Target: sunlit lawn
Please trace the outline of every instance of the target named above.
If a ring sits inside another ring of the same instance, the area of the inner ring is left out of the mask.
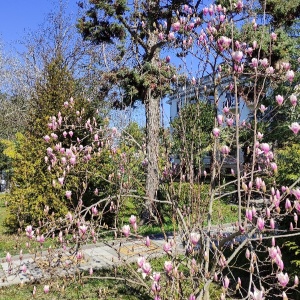
[[[126,299],[131,300],[145,299],[150,299],[138,289],[135,289],[123,282],[119,282],[114,280],[92,279],[80,280],[78,278],[70,278],[66,281],[59,280],[48,282],[35,283],[37,289],[35,299],[60,299],[64,300],[71,299]],[[6,228],[2,225],[6,216],[7,210],[3,199],[3,195],[0,195],[0,257],[5,257],[8,251],[13,255],[19,254],[21,248],[25,254],[26,250],[25,244],[28,241],[24,234],[11,234],[6,232]],[[214,206],[213,220],[214,224],[235,222],[237,218],[237,207],[226,203],[220,200],[215,200]],[[0,299],[9,300],[34,299],[32,293],[34,284],[25,284],[22,286],[12,286],[0,289]],[[153,226],[144,225],[139,230],[139,234],[146,235],[157,234],[162,232],[161,226]],[[175,229],[170,218],[166,218],[163,228],[166,233],[170,233]],[[50,284],[50,290],[49,294],[45,294],[43,290],[44,284]],[[101,274],[95,274],[102,276],[113,276],[110,271],[101,271]],[[129,209],[129,213],[124,214],[124,219],[124,223],[133,211]],[[129,276],[131,274],[122,274],[122,276]]]
[[[63,281],[61,280],[56,280],[49,282],[46,281],[42,283],[38,284],[31,283],[25,284],[21,287],[20,285],[7,287],[0,289],[0,300],[22,300],[31,299],[54,300],[60,300],[90,299],[88,300],[105,299],[110,300],[115,299],[134,300],[143,299],[148,300],[149,298],[139,290],[127,285],[123,282],[119,282],[115,280],[93,279],[88,279],[80,280],[77,278]],[[50,289],[48,294],[45,294],[43,290],[45,284],[50,285]],[[34,299],[32,294],[34,286],[36,286],[36,294]],[[107,275],[102,273],[97,275]],[[111,276],[113,274],[106,274]]]
[[[3,223],[6,217],[7,208],[5,207],[4,198],[3,200],[4,195],[0,193],[0,257],[5,257],[7,252],[10,252],[12,256],[13,255],[18,254],[21,248],[25,248],[25,245],[26,241],[25,236],[23,237],[16,234],[10,234],[5,231],[7,231],[5,227],[4,228]]]

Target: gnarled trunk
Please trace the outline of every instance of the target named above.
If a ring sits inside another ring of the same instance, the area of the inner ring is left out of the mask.
[[[159,139],[160,117],[160,98],[156,97],[153,97],[150,87],[147,92],[147,98],[145,102],[146,114],[146,150],[148,163],[147,166],[146,189],[146,199],[142,212],[142,223],[147,223],[154,219],[156,214],[153,200],[156,199],[158,187],[159,187],[159,168],[158,164],[159,148]]]

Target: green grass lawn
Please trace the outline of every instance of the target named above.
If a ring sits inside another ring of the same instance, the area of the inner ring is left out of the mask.
[[[48,282],[35,283],[37,289],[35,299],[45,299],[49,300],[60,299],[64,300],[71,299],[128,299],[126,300],[150,299],[147,295],[143,294],[142,290],[119,281],[114,280],[94,279],[86,279],[70,278],[64,281],[60,280]],[[16,234],[7,233],[3,224],[7,211],[2,195],[0,195],[0,257],[5,257],[8,251],[12,255],[19,254],[20,249],[26,252],[25,244],[28,240],[24,233]],[[215,200],[214,205],[213,224],[236,222],[237,218],[237,207],[226,203],[221,200]],[[13,286],[0,289],[0,299],[9,300],[34,299],[32,293],[34,284],[25,284],[22,286]],[[160,226],[151,225],[153,226],[142,226],[139,230],[139,234],[146,235],[161,233],[162,231]],[[166,217],[163,226],[165,232],[171,232],[175,229],[170,218]],[[102,270],[102,273],[95,274],[100,277],[105,276],[114,276],[110,271],[106,271],[105,275]],[[44,284],[50,284],[50,292],[46,295],[43,290]],[[128,273],[119,274],[125,278],[131,278],[127,271],[124,271]],[[123,217],[125,222],[131,213]],[[44,248],[48,246],[46,244]]]
[[[96,300],[102,299],[111,300],[115,299],[130,300],[139,300],[143,299],[146,300],[151,299],[139,289],[115,280],[95,279],[87,279],[80,280],[76,279],[68,279],[68,281],[56,280],[58,281],[45,282],[38,284],[27,284],[7,287],[0,289],[0,300],[24,300],[28,299],[51,300],[70,300],[83,299]],[[50,289],[48,294],[45,294],[43,290],[45,284],[49,285]],[[36,285],[36,294],[34,299],[33,297],[33,289]],[[103,276],[103,273],[98,275]],[[106,274],[109,275],[113,274]]]

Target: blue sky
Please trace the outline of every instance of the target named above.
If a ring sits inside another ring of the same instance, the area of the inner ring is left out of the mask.
[[[16,0],[12,1],[6,0],[1,0],[0,19],[0,44],[2,44],[4,52],[8,52],[13,56],[15,50],[23,49],[18,41],[24,40],[24,38],[31,32],[37,31],[40,25],[43,24],[49,13],[56,11],[60,0]],[[79,0],[62,0],[63,3],[67,5],[66,13],[74,16],[74,22],[76,22],[76,16],[78,11],[78,7],[76,3]],[[140,124],[144,125],[145,120],[143,108],[139,107],[138,109],[134,110],[132,118]],[[169,119],[169,105],[164,104],[163,112],[165,125],[168,125]]]
[[[8,0],[1,0],[0,19],[0,39],[5,49],[9,49],[17,45],[17,41],[22,39],[26,34],[26,33],[37,30],[40,24],[42,24],[47,16],[47,14],[54,10],[56,5],[60,1],[50,0],[16,0],[12,1]],[[77,3],[76,5],[77,0],[64,0],[63,2],[67,4],[67,12],[75,15],[78,10]]]

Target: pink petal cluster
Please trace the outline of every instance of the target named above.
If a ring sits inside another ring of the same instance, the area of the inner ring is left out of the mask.
[[[126,238],[129,236],[130,232],[130,226],[128,225],[124,225],[122,228],[122,232]]]
[[[137,226],[138,228],[137,223],[137,221],[136,216],[132,215],[131,216],[129,219],[129,222],[133,228],[136,233],[137,231]]]
[[[191,242],[194,246],[195,245],[199,242],[200,238],[200,234],[195,232],[192,232],[190,235]]]
[[[282,105],[284,100],[283,96],[279,95],[278,94],[275,98],[277,103],[278,103],[279,107],[280,106]]]
[[[279,283],[282,287],[286,287],[286,285],[287,285],[289,281],[289,277],[287,273],[283,274],[282,270],[278,275],[277,273],[277,278],[279,282]]]
[[[30,239],[32,239],[34,235],[34,231],[32,230],[32,226],[30,225],[28,225],[25,230],[26,234],[26,236]]]
[[[233,53],[232,51],[232,56],[233,60],[239,63],[239,61],[240,63],[243,57],[243,52],[241,51],[234,51]]]
[[[223,155],[228,155],[230,151],[230,149],[227,145],[223,145],[220,150]]]
[[[297,135],[300,130],[300,126],[298,122],[293,122],[289,128],[292,130],[295,135]]]

